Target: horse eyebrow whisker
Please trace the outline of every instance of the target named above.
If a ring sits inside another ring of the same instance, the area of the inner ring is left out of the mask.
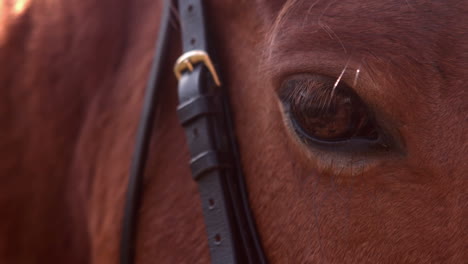
[[[307,11],[307,13],[304,19],[303,18],[302,27],[303,29],[306,23],[307,23],[308,19],[309,16],[313,7],[316,6],[317,3],[321,1],[320,0],[316,0],[315,2],[310,5]]]
[[[332,39],[336,39],[340,44],[343,49],[343,50],[346,55],[347,51],[346,48],[343,43],[340,37],[335,33],[331,27],[324,23],[320,21],[319,20],[318,24],[329,36]]]
[[[334,84],[334,85],[330,94],[329,105],[331,104],[331,101],[333,97],[334,93],[336,89],[336,88],[341,80],[349,64],[349,60],[350,62],[349,58],[345,65],[339,76]]]
[[[356,70],[355,77],[353,83],[353,87],[355,87],[357,82],[358,76],[359,78],[360,71],[360,67]]]
[[[410,9],[414,9],[414,7],[410,4],[408,0],[405,0],[405,1],[407,5]]]
[[[283,5],[281,9],[275,19],[270,31],[266,34],[270,35],[268,36],[267,45],[268,54],[267,54],[266,58],[271,58],[272,54],[271,53],[271,47],[272,47],[274,42],[275,42],[276,35],[279,27],[290,10],[294,7],[298,0],[287,0]]]

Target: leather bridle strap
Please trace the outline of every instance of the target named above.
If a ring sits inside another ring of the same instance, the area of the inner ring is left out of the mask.
[[[156,44],[156,51],[145,92],[142,113],[137,132],[135,148],[131,165],[124,212],[120,245],[120,264],[132,264],[134,261],[134,251],[136,231],[136,227],[138,216],[138,211],[142,189],[141,187],[147,160],[152,132],[154,111],[156,107],[156,98],[162,88],[160,84],[163,78],[162,74],[163,64],[167,53],[168,41],[171,29],[170,23],[171,7],[172,0],[165,0],[162,12],[161,20],[158,37]]]
[[[191,167],[194,180],[198,183],[208,239],[212,263],[266,263],[248,203],[247,194],[235,142],[227,97],[227,92],[221,84],[218,74],[211,60],[212,48],[208,46],[207,30],[202,0],[178,0],[182,40],[184,54],[179,59],[175,67],[175,72],[179,79],[179,101],[178,114],[185,131],[191,155]]]
[[[179,98],[178,115],[186,133],[191,156],[190,164],[194,180],[198,183],[206,226],[212,263],[236,263],[261,264],[266,262],[248,203],[247,192],[234,136],[226,90],[221,85],[219,77],[210,57],[204,14],[202,0],[178,0],[184,54],[179,59],[175,68],[176,75],[179,79]],[[131,264],[134,260],[134,241],[143,174],[147,160],[149,144],[152,132],[152,123],[158,89],[162,79],[162,67],[168,44],[171,0],[165,0],[154,61],[146,90],[142,115],[138,129],[136,146],[133,158],[125,206],[121,245],[120,264]]]

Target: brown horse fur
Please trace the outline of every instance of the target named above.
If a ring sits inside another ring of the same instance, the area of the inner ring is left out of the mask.
[[[389,0],[361,1],[286,0],[228,1],[205,1],[213,43],[220,57],[219,65],[226,85],[230,90],[237,135],[248,186],[251,204],[266,253],[271,263],[465,263],[468,258],[467,98],[468,72],[468,6],[465,1]],[[3,1],[0,5],[1,117],[0,170],[3,177],[0,198],[0,263],[117,263],[124,196],[137,123],[157,33],[161,1],[149,0],[47,0],[43,1]],[[197,188],[191,178],[187,164],[188,152],[175,112],[176,102],[175,80],[171,73],[172,63],[180,52],[179,37],[173,34],[165,70],[164,92],[160,98],[150,162],[147,172],[138,226],[137,263],[207,263],[209,258]],[[342,82],[348,83],[376,114],[379,122],[395,140],[396,147],[384,155],[342,154],[313,148],[296,139],[281,110],[277,92],[283,80],[292,74],[305,73],[338,77],[343,70]]]

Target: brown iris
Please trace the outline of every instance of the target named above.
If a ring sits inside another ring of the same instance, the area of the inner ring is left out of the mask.
[[[336,80],[328,77],[320,76],[299,75],[284,82],[280,91],[280,96],[287,109],[288,114],[294,127],[301,135],[313,140],[324,141],[341,141],[356,138],[360,138],[374,140],[378,138],[378,133],[365,104],[353,90],[345,84],[341,82],[335,87]]]

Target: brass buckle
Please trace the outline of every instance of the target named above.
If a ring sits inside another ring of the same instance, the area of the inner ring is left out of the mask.
[[[174,73],[178,80],[181,78],[183,72],[187,70],[193,71],[193,65],[201,62],[207,67],[211,74],[216,85],[221,87],[221,83],[218,76],[216,71],[209,56],[205,51],[201,50],[193,50],[185,53],[178,58],[175,64],[174,69]]]

